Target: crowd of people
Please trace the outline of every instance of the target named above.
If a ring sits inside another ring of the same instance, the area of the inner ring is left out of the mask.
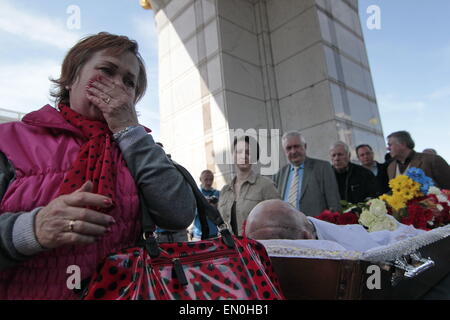
[[[236,158],[243,150],[236,148],[236,140],[234,145],[235,161],[242,160],[248,164],[236,164],[237,172],[231,184],[224,186],[220,193],[224,198],[219,199],[219,211],[232,228],[233,232],[237,235],[242,235],[242,229],[238,225],[245,221],[251,211],[258,203],[271,199],[280,199],[308,216],[317,216],[324,210],[337,211],[341,209],[341,200],[355,204],[377,197],[390,191],[389,180],[400,174],[404,174],[408,167],[420,168],[432,179],[437,187],[445,189],[450,189],[450,168],[446,161],[437,154],[427,153],[421,153],[414,151],[414,141],[407,131],[394,132],[388,136],[388,154],[387,159],[383,164],[375,161],[373,149],[369,144],[360,144],[355,149],[355,153],[360,164],[351,162],[351,151],[348,145],[342,141],[338,141],[331,146],[329,150],[330,162],[307,157],[307,143],[299,131],[289,131],[283,135],[281,139],[282,145],[288,164],[283,167],[272,177],[273,185],[267,179],[256,174],[252,170],[247,158]],[[247,142],[245,148],[250,148]]]
[[[67,54],[62,65],[60,78],[54,80],[56,107],[46,106],[25,116],[22,121],[0,124],[0,266],[0,299],[77,299],[77,295],[66,287],[68,265],[79,265],[83,279],[89,279],[98,263],[110,252],[135,244],[141,233],[141,202],[145,202],[152,219],[158,227],[158,241],[175,241],[198,240],[202,238],[200,223],[196,211],[195,198],[191,188],[160,144],[154,143],[150,130],[139,124],[134,106],[144,94],[147,80],[137,43],[123,36],[101,33],[81,39]],[[425,153],[414,152],[414,142],[405,130],[388,135],[388,147],[391,160],[381,164],[375,161],[372,147],[367,144],[359,145],[355,151],[361,165],[350,162],[352,152],[346,143],[338,141],[329,148],[330,162],[307,157],[307,143],[299,131],[288,131],[282,137],[281,142],[288,164],[272,177],[261,176],[253,167],[253,154],[258,161],[259,147],[256,141],[256,150],[251,150],[251,138],[247,136],[234,140],[233,147],[235,173],[230,183],[218,190],[213,189],[215,172],[204,170],[200,176],[200,189],[210,204],[217,207],[224,220],[235,235],[243,235],[245,222],[253,209],[268,200],[275,200],[277,210],[270,209],[270,215],[263,221],[272,223],[273,230],[266,228],[265,232],[291,228],[295,238],[317,238],[317,228],[302,215],[293,218],[301,227],[297,231],[290,220],[277,213],[283,211],[300,212],[313,218],[326,209],[335,211],[341,208],[340,201],[360,202],[387,192],[389,180],[410,167],[422,168],[438,187],[450,189],[450,168],[443,158],[429,150]],[[210,237],[217,236],[217,227],[208,219]]]

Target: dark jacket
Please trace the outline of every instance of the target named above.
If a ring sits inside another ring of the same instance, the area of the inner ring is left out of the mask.
[[[378,185],[378,190],[380,195],[386,193],[390,191],[388,174],[387,173],[387,165],[390,163],[384,163],[382,164],[377,162],[377,167],[378,171],[376,177],[376,178]]]
[[[351,203],[355,203],[364,202],[368,198],[372,198],[377,197],[380,193],[377,186],[377,182],[375,177],[371,171],[357,164],[350,163],[347,169],[344,173],[339,173],[334,169],[339,188],[340,195],[341,199]]]

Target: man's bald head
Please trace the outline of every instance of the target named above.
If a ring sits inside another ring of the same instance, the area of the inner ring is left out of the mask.
[[[267,200],[258,204],[250,213],[247,219],[245,232],[248,237],[261,240],[270,239],[314,239],[313,233],[314,233],[313,227],[304,214],[297,210],[291,204],[278,200]]]

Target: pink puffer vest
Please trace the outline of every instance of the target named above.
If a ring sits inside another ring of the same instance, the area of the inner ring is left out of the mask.
[[[0,151],[4,153],[15,169],[16,177],[4,196],[0,205],[0,213],[11,212],[30,211],[34,208],[44,206],[57,196],[58,191],[66,173],[75,159],[80,148],[84,141],[79,130],[65,121],[57,110],[48,105],[25,116],[21,122],[8,123],[0,125]],[[70,265],[80,266],[82,280],[91,276],[97,264],[109,253],[124,247],[133,245],[140,235],[140,221],[139,202],[135,183],[117,146],[113,154],[113,159],[119,164],[116,187],[117,207],[110,213],[118,223],[112,226],[112,232],[102,238],[95,244],[83,246],[67,246],[41,253],[13,268],[0,273],[0,299],[76,299],[77,295],[67,288],[67,278],[73,274],[67,272]]]

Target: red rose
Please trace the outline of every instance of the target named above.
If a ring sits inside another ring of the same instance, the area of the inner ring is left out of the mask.
[[[450,208],[447,203],[443,202],[445,203],[440,203],[443,209],[442,211],[437,210],[439,209],[434,210],[434,221],[435,227],[438,227],[443,226],[450,223]]]
[[[442,221],[443,225],[449,224],[450,222],[450,206],[446,203],[441,203],[443,210],[441,211],[442,217]]]
[[[339,225],[358,224],[359,217],[354,213],[352,212],[347,212],[342,214],[341,214],[338,216],[337,223]]]
[[[434,194],[430,194],[427,196],[428,200],[432,201],[435,205],[436,204],[439,202],[437,196]]]
[[[409,203],[407,207],[407,215],[401,218],[401,223],[407,225],[413,225],[414,223],[416,212],[415,208],[418,205]]]
[[[433,214],[431,210],[423,207],[418,204],[415,203],[408,205],[407,209],[408,215],[408,216],[403,218],[402,223],[410,225],[412,224],[415,228],[423,229],[424,230],[428,230],[428,226],[427,222],[432,220],[433,218]]]
[[[316,217],[317,219],[332,223],[336,224],[339,216],[339,213],[337,212],[332,212],[329,210],[324,210],[320,215]]]

